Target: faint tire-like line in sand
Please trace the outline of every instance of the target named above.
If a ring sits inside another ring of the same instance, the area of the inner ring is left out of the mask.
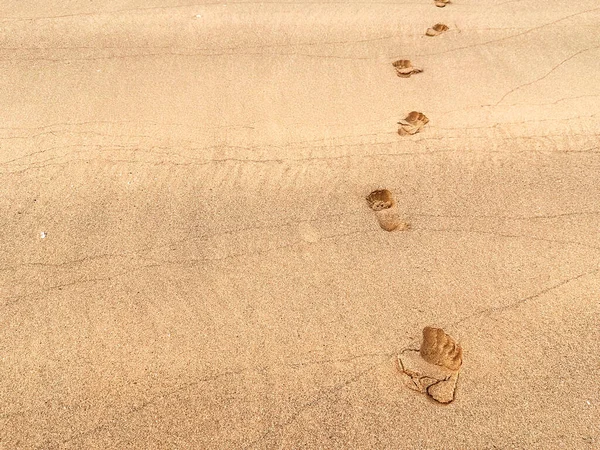
[[[507,234],[493,231],[483,230],[462,229],[450,228],[446,229],[442,228],[431,228],[415,227],[414,232],[429,232],[452,233],[463,233],[470,234],[489,235],[507,238],[518,238],[564,245],[574,245],[595,250],[600,251],[600,246],[596,246],[576,241],[566,241],[543,238],[533,236],[525,235]]]
[[[459,47],[435,53],[416,54],[410,56],[433,56],[441,54],[452,53],[452,52],[486,45],[492,43],[500,42],[525,35],[544,28],[555,24],[568,19],[581,15],[600,10],[600,7],[599,7],[586,10],[575,13],[545,24],[530,28],[523,32],[501,38],[488,41],[485,42],[467,46]]]
[[[286,427],[292,423],[305,411],[316,405],[329,394],[336,392],[348,386],[357,381],[362,377],[372,372],[378,367],[385,363],[389,363],[390,358],[394,358],[401,350],[396,349],[388,353],[385,353],[386,359],[368,367],[345,381],[323,392],[302,406],[287,420],[273,427],[245,446],[244,449],[252,448],[271,435]],[[547,288],[503,307],[488,308],[475,313],[453,322],[447,326],[452,327],[474,318],[494,312],[501,312],[518,306],[525,303],[530,300],[537,298],[553,290],[590,275],[596,274],[600,273],[600,268],[596,268],[561,281]]]
[[[288,419],[275,425],[251,442],[243,446],[244,449],[251,448],[258,444],[265,439],[296,421],[303,412],[315,406],[329,395],[339,391],[349,386],[396,356],[399,350],[395,349],[393,351],[370,355],[364,357],[383,357],[384,360],[371,365],[355,374],[350,378],[331,387],[324,389],[311,400],[301,405]],[[504,306],[483,309],[450,324],[451,327],[465,322],[474,318],[496,312],[500,312],[511,309],[543,295],[553,290],[590,275],[600,273],[600,268],[596,268],[561,281],[547,288]],[[137,408],[132,408],[127,414],[132,414],[155,402],[160,398],[168,397],[200,383],[225,376],[236,375],[240,373],[258,369],[248,368],[237,371],[231,371],[187,383],[163,394],[158,394]],[[64,444],[112,427],[112,422],[103,424],[73,436],[61,442]],[[295,365],[318,364],[319,361],[300,363],[290,363]],[[340,360],[352,359],[351,355]],[[330,359],[324,362],[331,362]]]

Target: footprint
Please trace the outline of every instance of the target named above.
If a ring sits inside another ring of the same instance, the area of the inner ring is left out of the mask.
[[[429,363],[442,366],[454,371],[459,370],[462,364],[462,348],[455,342],[453,338],[448,335],[440,328],[428,327],[423,328],[423,339],[420,350],[420,354],[423,359]]]
[[[419,73],[423,71],[422,69],[412,66],[411,60],[398,60],[393,63],[394,68],[395,66],[396,72],[398,77],[409,78],[413,74]]]
[[[444,24],[438,23],[432,27],[427,29],[426,34],[428,36],[437,36],[444,32],[448,30],[449,28],[448,26]]]
[[[416,111],[411,111],[405,119],[398,122],[400,126],[398,130],[398,134],[402,136],[409,135],[413,135],[419,132],[429,120],[424,114]]]
[[[435,0],[435,6],[443,8],[444,7],[452,1],[448,0]]]
[[[420,349],[405,349],[398,356],[398,365],[406,386],[421,393],[425,393],[438,402],[446,404],[454,400],[456,387],[459,375],[459,370],[462,363],[462,348],[448,335],[439,328],[425,327],[423,331],[423,341]]]
[[[386,189],[372,191],[366,198],[369,207],[374,211],[381,228],[387,231],[402,230],[406,230],[410,228],[410,225],[402,220],[401,219],[398,213],[396,203],[392,193]]]

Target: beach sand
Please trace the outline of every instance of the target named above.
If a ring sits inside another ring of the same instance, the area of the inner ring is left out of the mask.
[[[225,449],[234,448],[487,449],[591,449],[600,447],[600,106],[598,29],[600,10],[597,0],[457,0],[440,9],[430,0],[375,2],[187,2],[175,0],[132,0],[48,2],[5,0],[0,6],[0,222],[0,449]],[[404,386],[396,357],[406,348],[418,348],[424,326],[441,327],[463,347],[463,361],[454,401],[445,406]],[[377,188],[392,191],[399,220],[410,223],[409,230],[384,231],[365,199]],[[415,110],[430,119],[417,134],[399,136],[397,123]],[[398,78],[392,62],[407,59],[424,72]],[[436,22],[450,27],[437,37],[424,36]]]

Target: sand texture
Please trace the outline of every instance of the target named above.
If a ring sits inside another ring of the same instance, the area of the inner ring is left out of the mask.
[[[454,0],[441,8],[433,0],[218,2],[174,0],[2,0],[0,12],[0,449],[598,449],[600,442],[600,8],[599,0]],[[460,376],[429,389],[447,405],[407,387],[398,356],[419,347],[424,326],[441,328],[461,346]],[[371,192],[386,189],[394,195],[389,207],[374,211],[366,200]],[[423,114],[428,122],[399,125],[413,111]]]

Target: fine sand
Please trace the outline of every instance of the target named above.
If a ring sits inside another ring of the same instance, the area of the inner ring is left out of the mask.
[[[0,12],[0,449],[589,449],[600,448],[600,6],[597,0],[456,0],[440,9],[430,0],[370,2],[198,2],[179,0],[38,1],[2,0]],[[423,327],[442,327],[462,348],[462,363],[453,402],[444,405],[406,386],[397,355],[419,348]],[[393,208],[372,211],[365,197],[386,188],[394,195]],[[398,125],[412,110],[426,115],[428,123]],[[450,28],[437,36],[424,35],[437,22]]]

